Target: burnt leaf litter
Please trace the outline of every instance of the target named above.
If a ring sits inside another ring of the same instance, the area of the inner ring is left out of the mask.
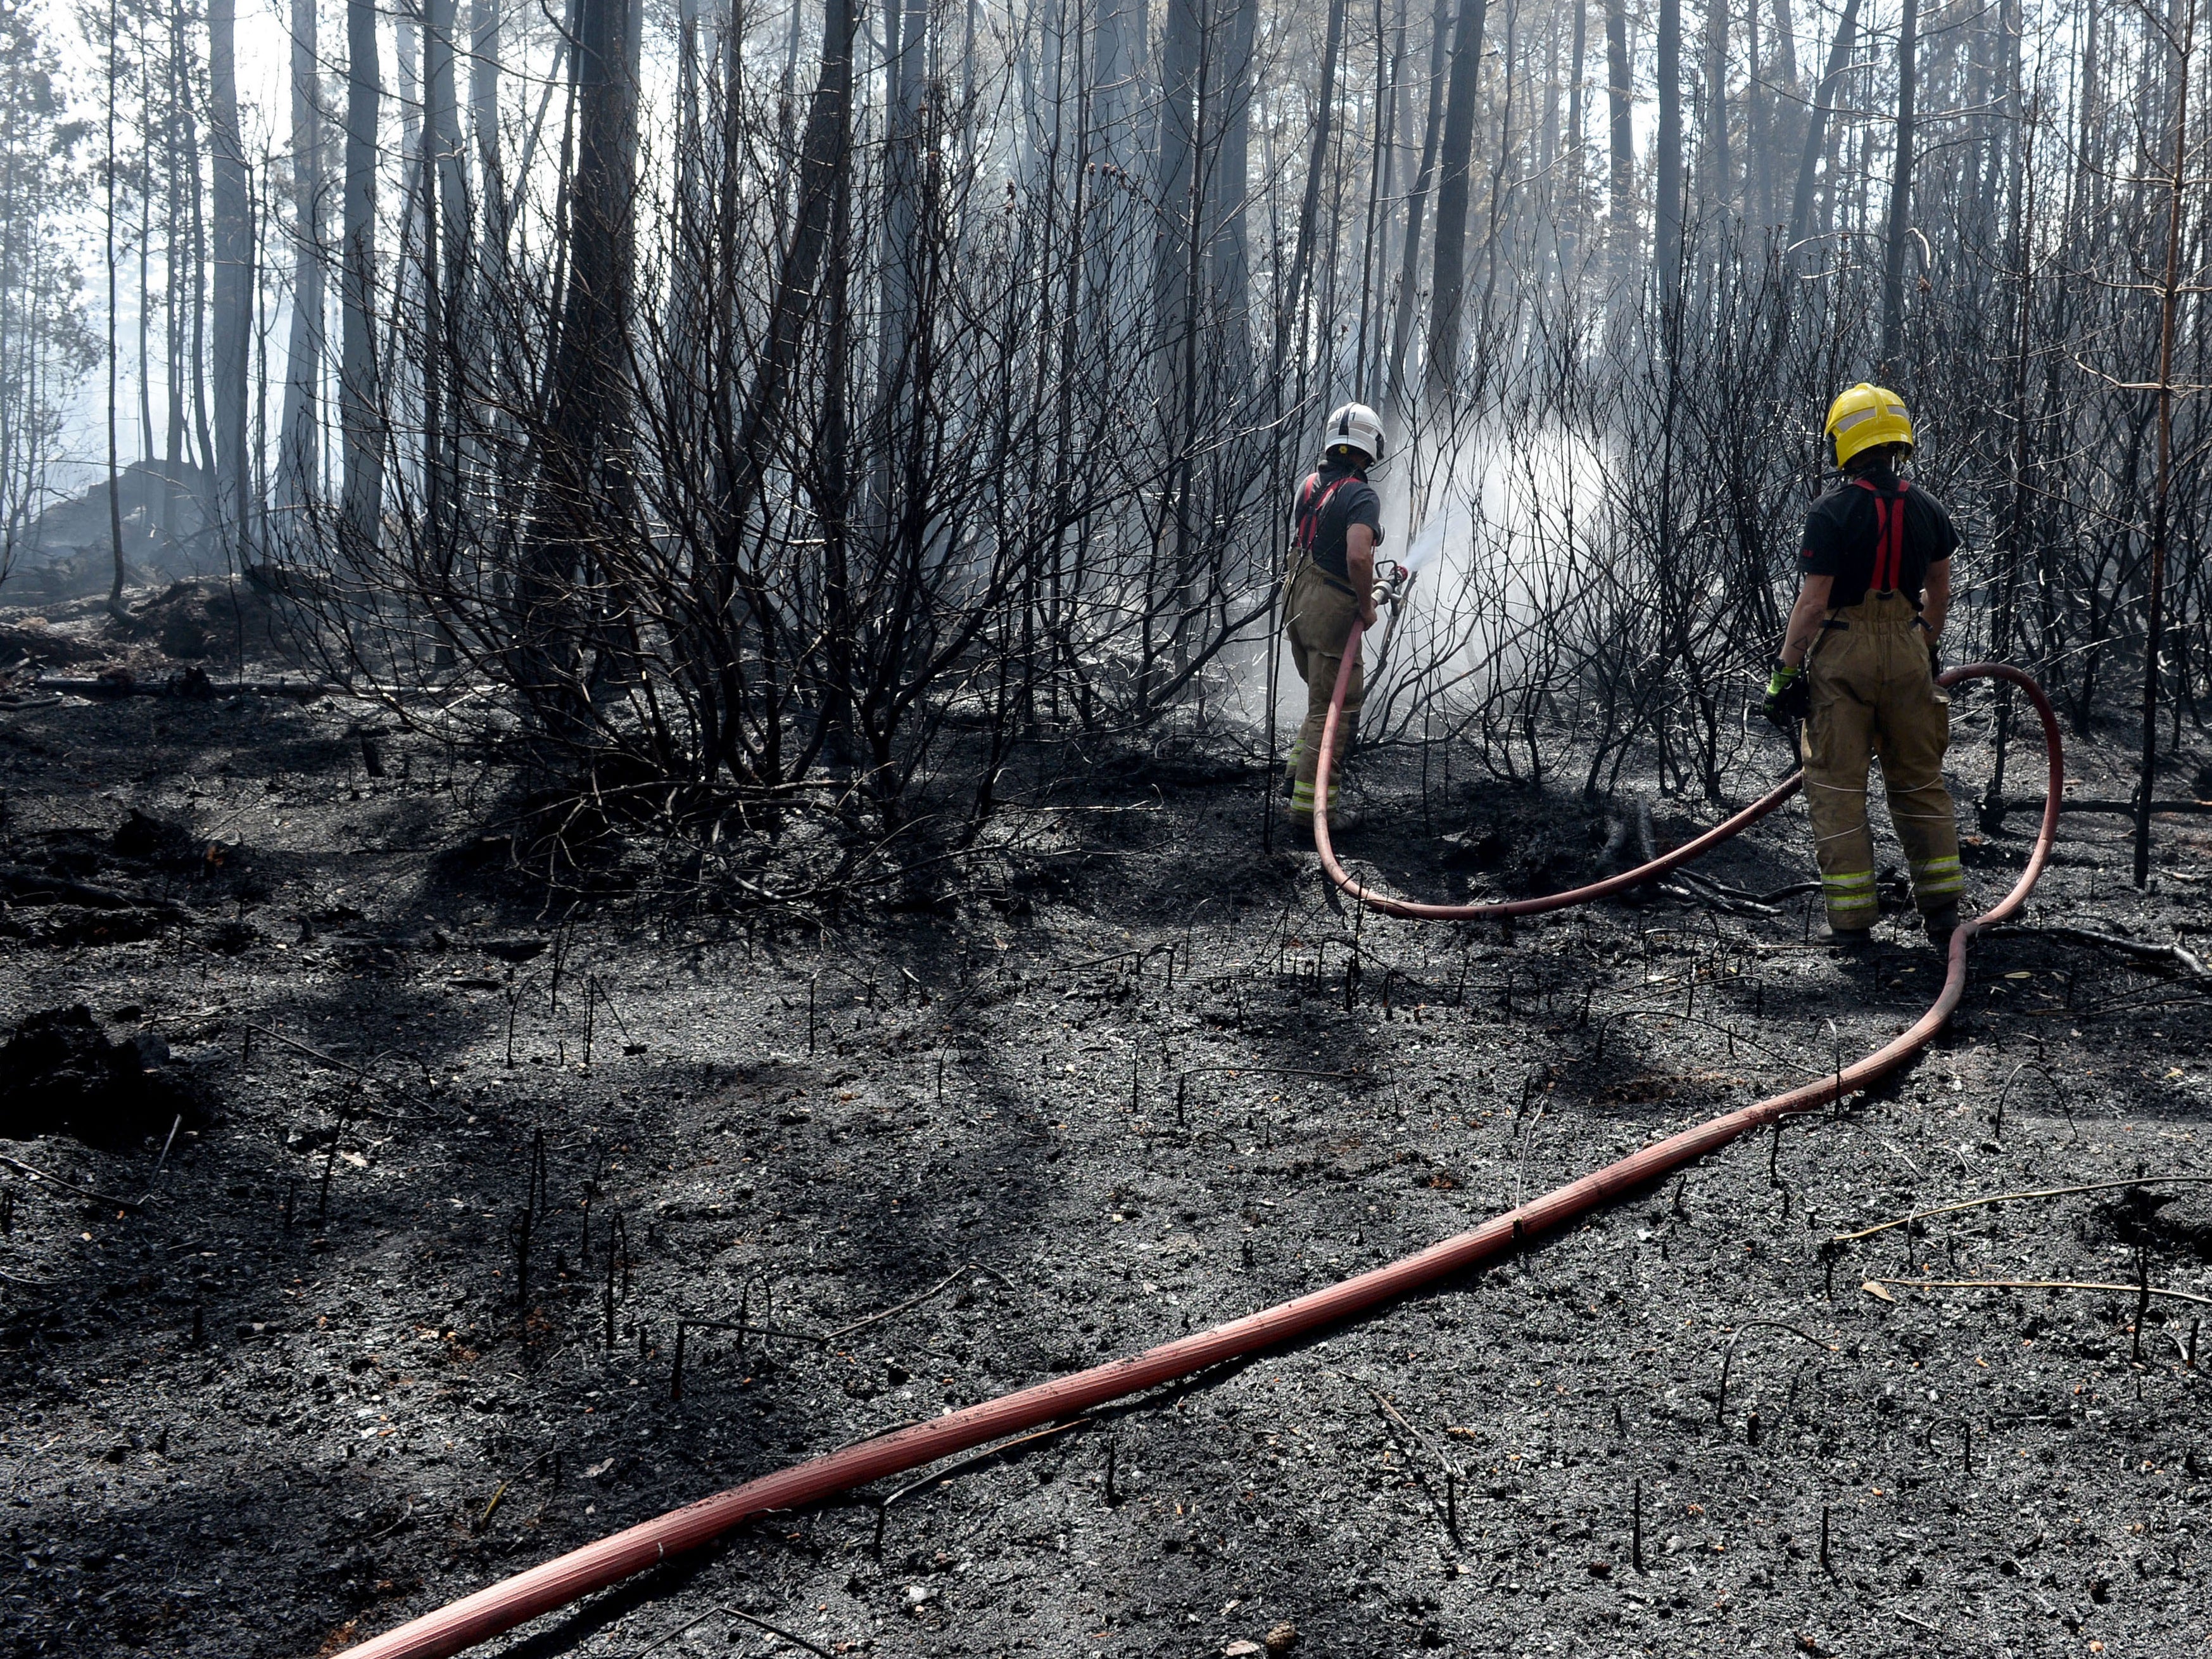
[[[1327,891],[1311,857],[1261,849],[1259,775],[1203,749],[1109,773],[1078,813],[1026,814],[1024,842],[940,903],[800,923],[605,900],[571,909],[502,867],[495,785],[479,765],[338,706],[144,700],[16,710],[0,729],[6,960],[0,1180],[0,1652],[327,1654],[590,1539],[867,1434],[1173,1339],[1393,1259],[1680,1127],[1850,1061],[1911,1023],[1941,982],[1937,958],[1894,912],[1870,958],[1836,960],[1792,887],[1810,866],[1795,808],[1702,863],[1707,883],[1501,927],[1421,925],[1358,913]],[[1961,1015],[1917,1064],[1867,1097],[1738,1144],[1519,1258],[1320,1338],[1097,1412],[1067,1429],[780,1520],[488,1647],[508,1654],[855,1653],[945,1655],[2182,1653],[2206,1643],[2212,1306],[2206,986],[2185,970],[2027,933],[1980,948]],[[1445,900],[1551,890],[1633,859],[1637,836],[1563,795],[1424,773],[1413,753],[1370,759],[1346,850],[1396,887]],[[2028,918],[2185,947],[2209,928],[2203,820],[2162,820],[2151,893],[2125,885],[2123,820],[2071,818]],[[2028,813],[1966,847],[1985,903],[2025,861]],[[1835,1236],[1982,1195],[2120,1183],[1947,1213],[1839,1245]],[[1660,799],[1653,825],[1666,845],[1715,820],[1705,805]],[[1996,1279],[2117,1289],[1960,1289]]]

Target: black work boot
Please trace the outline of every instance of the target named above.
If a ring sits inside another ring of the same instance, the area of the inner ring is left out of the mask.
[[[1959,912],[1955,905],[1924,913],[1923,919],[1926,930],[1932,946],[1941,954],[1948,955],[1954,934],[1959,924]]]
[[[1838,929],[1832,927],[1827,936],[1827,942],[1831,948],[1841,953],[1856,955],[1867,953],[1872,949],[1875,942],[1871,928]]]

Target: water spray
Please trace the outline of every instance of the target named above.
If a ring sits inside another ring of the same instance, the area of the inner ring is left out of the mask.
[[[1437,558],[1443,551],[1449,514],[1440,511],[1431,516],[1419,534],[1414,537],[1404,559],[1398,566],[1408,582]]]

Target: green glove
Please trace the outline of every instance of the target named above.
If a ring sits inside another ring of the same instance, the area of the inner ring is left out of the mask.
[[[1787,667],[1778,661],[1773,666],[1761,706],[1761,714],[1779,729],[1786,729],[1790,722],[1805,719],[1809,711],[1809,689],[1802,668]]]

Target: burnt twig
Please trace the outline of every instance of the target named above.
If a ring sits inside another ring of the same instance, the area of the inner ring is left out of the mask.
[[[319,1061],[334,1070],[351,1072],[365,1082],[368,1075],[364,1064],[341,1059],[276,1030],[252,1021],[241,1022],[245,1028]]]
[[[137,1201],[118,1198],[94,1188],[82,1186],[10,1156],[0,1156],[0,1164],[16,1170],[33,1181],[45,1181],[82,1197],[106,1204],[112,1204],[127,1211],[137,1211],[143,1207],[143,1200]]]
[[[1897,1217],[1863,1229],[1834,1236],[1828,1241],[1835,1246],[1858,1241],[1893,1229],[1924,1220],[2012,1200],[2044,1199],[2097,1192],[2124,1189],[2154,1184],[2212,1184],[2212,1176],[2172,1175],[2168,1176],[2142,1176],[2126,1180],[2116,1180],[2051,1188],[2014,1191],[1966,1200]]]
[[[756,1617],[734,1607],[725,1607],[719,1609],[724,1614],[753,1625],[781,1639],[827,1659],[832,1659],[830,1650]]]
[[[2156,1285],[2075,1281],[1948,1280],[1886,1278],[1868,1281],[1872,1284],[1922,1289],[1942,1288],[1962,1288],[2016,1290],[2071,1290],[2136,1294],[2144,1296],[2164,1296],[2212,1307],[2212,1297]]]
[[[709,1619],[726,1615],[726,1610],[718,1607],[694,1617],[640,1649],[631,1659],[641,1659],[680,1638]]]
[[[1008,1290],[1014,1288],[1002,1275],[979,1264],[969,1263],[957,1269],[926,1290],[892,1307],[827,1332],[816,1339],[823,1342],[831,1341],[908,1310],[933,1297],[966,1274],[978,1273],[995,1279]]]
[[[1767,1320],[1747,1320],[1736,1329],[1724,1351],[1718,1382],[1716,1423],[1724,1422],[1729,1375],[1735,1351],[1744,1335],[1752,1329],[1773,1328],[1786,1331],[1832,1352],[1838,1351],[1836,1343],[1815,1336],[1786,1321]]]
[[[1402,1416],[1381,1392],[1368,1385],[1366,1390],[1387,1418],[1406,1432],[1421,1449],[1436,1460],[1446,1476],[1446,1528],[1455,1539],[1458,1534],[1455,1499],[1456,1486],[1464,1481],[1464,1472],[1454,1459],[1431,1440],[1423,1431]]]
[[[2010,937],[2044,938],[2106,949],[2141,962],[2159,962],[2178,967],[2191,979],[2212,981],[2212,972],[2201,959],[2181,946],[2150,944],[2106,933],[2067,926],[2004,924],[1984,930],[1982,937]]]
[[[1015,1449],[1091,1426],[1097,1420],[1088,1416],[1079,1416],[977,1451],[897,1490],[882,1500],[878,1506],[879,1514],[902,1500],[941,1482],[985,1466]]]

